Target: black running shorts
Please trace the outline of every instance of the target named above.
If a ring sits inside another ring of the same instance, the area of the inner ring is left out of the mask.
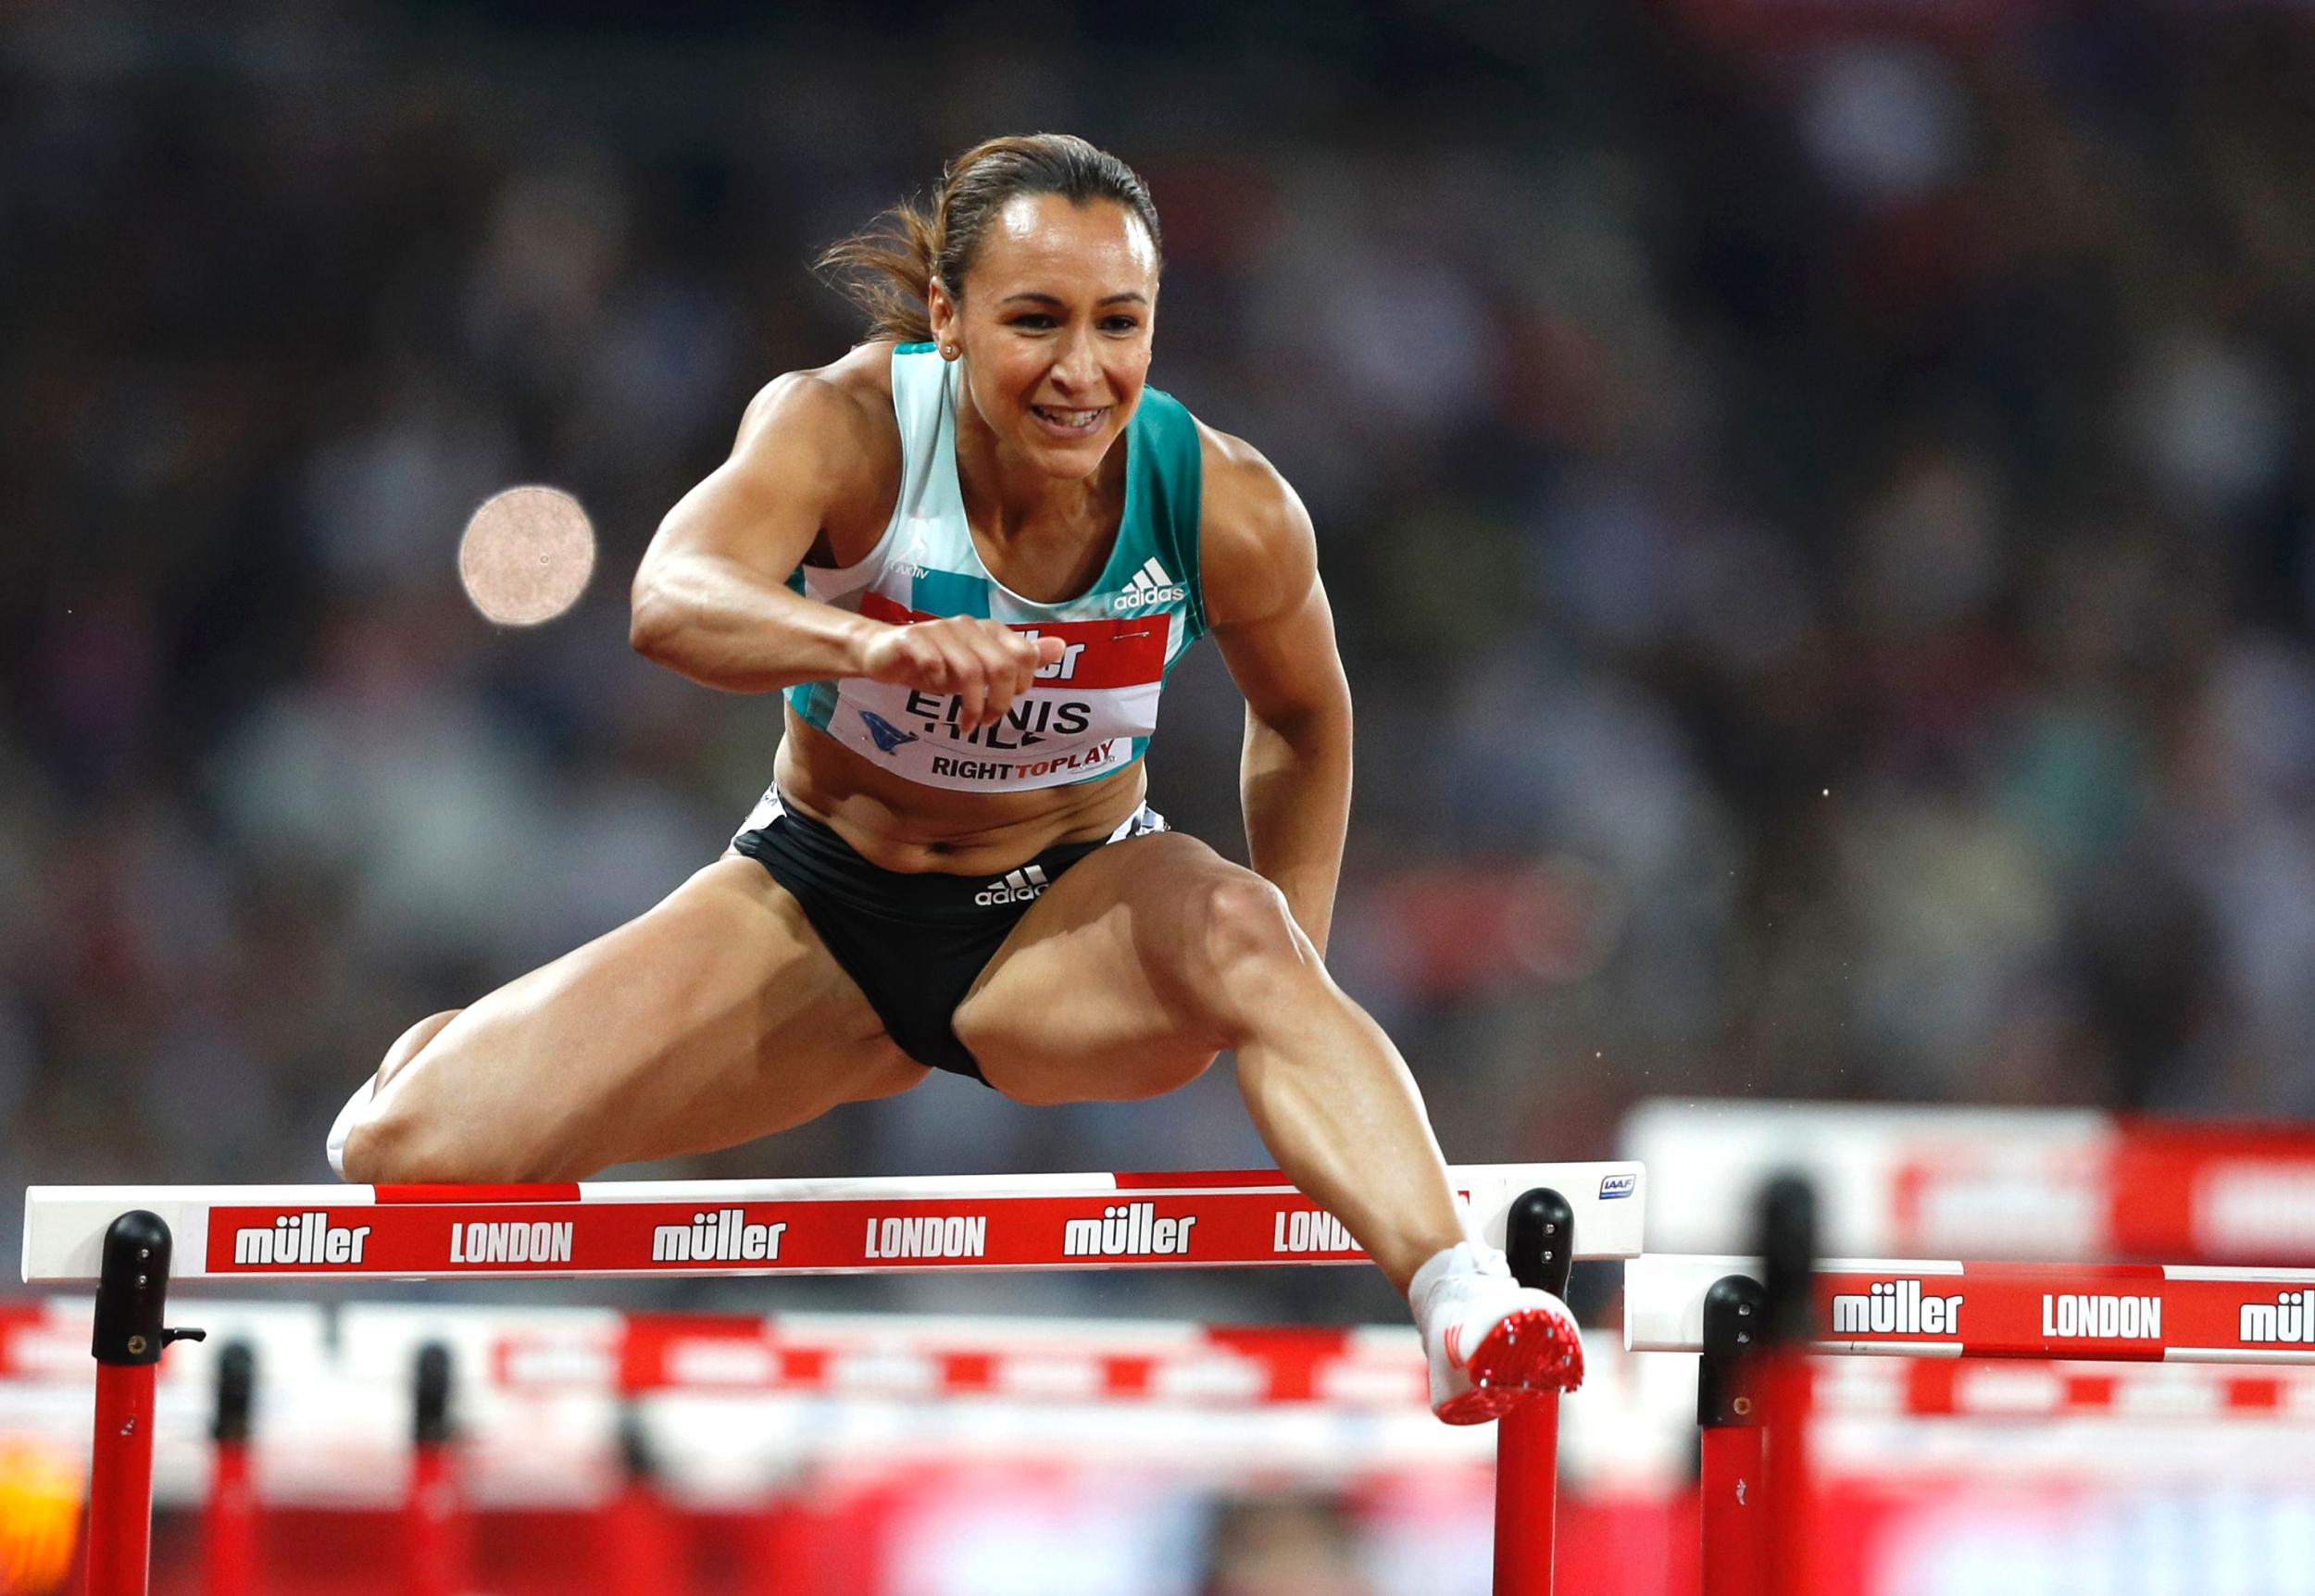
[[[983,969],[1042,891],[1078,861],[1108,842],[1169,829],[1164,819],[1145,804],[1106,841],[1059,845],[1001,875],[967,877],[935,872],[896,873],[870,863],[825,824],[784,809],[776,792],[769,792],[732,843],[733,850],[757,862],[793,896],[842,969],[856,982],[895,1041],[908,1055],[926,1066],[982,1079],[981,1068],[953,1030],[953,1016]]]

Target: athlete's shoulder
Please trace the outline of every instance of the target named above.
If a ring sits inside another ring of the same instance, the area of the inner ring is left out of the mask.
[[[768,489],[808,494],[831,529],[880,525],[896,492],[901,471],[901,443],[892,407],[888,343],[862,344],[830,365],[782,373],[759,389],[745,408],[732,453],[734,467],[746,477],[763,480]]]
[[[890,343],[861,344],[829,365],[781,373],[758,390],[746,407],[741,428],[742,445],[770,433],[797,433],[835,443],[869,443],[882,436],[897,441],[897,428],[893,417],[890,369]]]
[[[1199,420],[1194,420],[1199,442],[1204,490],[1203,516],[1209,523],[1223,519],[1262,518],[1283,513],[1289,506],[1299,507],[1299,501],[1283,475],[1253,444]]]
[[[1289,482],[1267,457],[1246,442],[1198,421],[1204,487],[1200,516],[1201,557],[1207,609],[1215,625],[1274,615],[1307,591],[1316,572],[1316,537],[1308,511]]]

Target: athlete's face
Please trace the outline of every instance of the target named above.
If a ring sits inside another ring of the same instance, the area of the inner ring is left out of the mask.
[[[1158,286],[1155,245],[1136,215],[1110,201],[1077,205],[1059,195],[1021,195],[1008,203],[986,231],[968,273],[961,304],[936,281],[930,304],[935,343],[960,352],[970,403],[999,439],[1056,477],[1082,478],[1094,472],[1138,404],[1150,359]]]

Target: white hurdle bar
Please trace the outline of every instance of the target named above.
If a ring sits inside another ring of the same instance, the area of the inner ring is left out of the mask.
[[[1331,1217],[1273,1170],[1256,1171],[729,1181],[588,1182],[544,1186],[32,1187],[27,1191],[22,1271],[28,1284],[87,1284],[100,1278],[106,1228],[132,1209],[157,1214],[173,1236],[172,1279],[574,1278],[1146,1267],[1215,1267],[1360,1263],[1366,1256]],[[1642,1251],[1643,1166],[1628,1162],[1459,1166],[1449,1172],[1477,1231],[1502,1247],[1508,1206],[1525,1191],[1548,1188],[1569,1201],[1580,1259],[1631,1259]]]
[[[1356,1263],[1365,1256],[1343,1228],[1274,1170],[709,1182],[596,1182],[528,1186],[32,1187],[27,1193],[22,1272],[30,1284],[95,1283],[95,1452],[90,1496],[88,1596],[145,1596],[148,1577],[155,1373],[164,1348],[181,1334],[162,1325],[170,1279],[569,1278],[1243,1266]],[[1643,1240],[1645,1171],[1635,1162],[1457,1166],[1448,1173],[1470,1230],[1508,1251],[1520,1278],[1561,1291],[1573,1260],[1636,1258]],[[1550,1596],[1558,1392],[1538,1392],[1497,1426],[1496,1596]]]

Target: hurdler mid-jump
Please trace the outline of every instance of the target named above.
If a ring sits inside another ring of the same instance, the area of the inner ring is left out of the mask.
[[[1076,137],[1047,134],[989,141],[951,163],[930,214],[908,207],[828,253],[874,318],[870,339],[832,365],[775,379],[748,405],[732,456],[669,511],[635,577],[632,635],[645,656],[714,688],[787,694],[774,783],[730,848],[643,916],[462,1009],[424,1018],[398,1040],[332,1131],[332,1162],[350,1180],[394,1183],[572,1179],[613,1165],[733,1145],[952,1070],[1029,1104],[1146,1098],[1184,1085],[1229,1049],[1254,1123],[1286,1176],[1340,1220],[1409,1301],[1428,1348],[1434,1410],[1451,1423],[1481,1422],[1581,1377],[1581,1341],[1562,1303],[1513,1282],[1499,1253],[1467,1237],[1419,1092],[1398,1052],[1322,965],[1350,800],[1352,711],[1305,507],[1264,457],[1148,386],[1162,258],[1159,222],[1145,185],[1126,165]],[[1145,804],[1143,759],[1168,671],[1209,630],[1247,704],[1242,789],[1251,870],[1174,831]]]

